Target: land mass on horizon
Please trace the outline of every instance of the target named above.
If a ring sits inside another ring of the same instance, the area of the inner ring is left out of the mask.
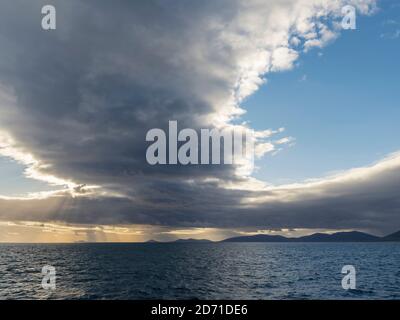
[[[172,241],[163,242],[163,241],[150,240],[146,243],[199,243],[222,242],[395,242],[400,241],[400,231],[381,237],[358,231],[351,231],[349,232],[339,232],[330,234],[320,233],[315,233],[310,235],[292,238],[279,235],[274,235],[260,234],[245,236],[240,236],[228,238],[221,241],[213,241],[206,239],[179,239]]]

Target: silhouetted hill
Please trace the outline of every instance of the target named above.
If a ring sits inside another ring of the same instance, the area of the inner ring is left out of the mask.
[[[260,234],[248,236],[241,236],[229,238],[219,242],[370,242],[393,241],[400,241],[400,231],[391,234],[384,237],[380,237],[357,231],[351,231],[349,232],[339,232],[331,234],[317,233],[306,236],[291,238],[279,235],[272,235]],[[153,240],[149,240],[148,243],[212,243],[213,241],[206,239],[193,239],[180,239],[170,242],[160,242]]]
[[[221,242],[288,242],[292,240],[283,236],[275,235],[270,235],[260,234],[258,235],[246,236],[242,236],[230,238],[224,240]]]
[[[307,236],[300,237],[296,238],[288,238],[283,236],[273,235],[264,235],[244,236],[229,238],[222,241],[225,242],[376,242],[384,240],[387,237],[382,238],[365,233],[356,231],[350,232],[341,232],[330,234],[317,233]],[[400,241],[400,232],[391,235],[393,240],[385,240],[388,241]]]
[[[208,243],[213,241],[206,239],[179,239],[175,241],[172,242],[179,243]]]
[[[400,241],[400,231],[393,233],[382,238],[382,241]]]
[[[332,234],[324,234],[318,233],[307,236],[296,238],[296,241],[305,242],[373,242],[380,241],[380,238],[366,233],[355,231],[350,232],[340,232]]]

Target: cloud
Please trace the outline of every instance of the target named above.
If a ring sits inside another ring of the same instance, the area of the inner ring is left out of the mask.
[[[339,174],[321,179],[295,184],[279,186],[261,185],[246,186],[247,178],[242,184],[220,185],[218,180],[199,183],[164,182],[154,186],[143,186],[138,199],[95,197],[88,196],[72,198],[65,194],[43,199],[18,200],[6,199],[0,200],[0,205],[3,209],[0,215],[1,220],[10,220],[65,221],[70,223],[105,224],[144,224],[177,228],[247,228],[272,229],[293,228],[316,229],[358,229],[378,233],[388,233],[400,228],[400,210],[398,193],[400,177],[400,154],[395,154],[371,166],[349,170]]]
[[[339,31],[335,26],[345,1],[307,0],[270,1],[252,0],[224,0],[193,2],[181,1],[116,1],[50,1],[57,8],[57,31],[43,31],[40,27],[40,8],[49,1],[2,1],[0,5],[0,127],[7,138],[2,144],[2,155],[10,157],[24,164],[30,177],[43,180],[64,188],[44,194],[23,198],[0,198],[0,218],[4,220],[54,221],[100,224],[138,224],[187,227],[236,227],[255,226],[277,228],[283,227],[320,228],[356,227],[385,229],[391,226],[383,217],[396,220],[395,198],[374,188],[377,184],[389,189],[396,186],[390,166],[375,175],[375,167],[365,169],[365,176],[359,179],[328,180],[285,187],[269,187],[266,183],[243,175],[232,166],[151,166],[147,164],[145,136],[149,129],[161,128],[167,131],[168,120],[177,120],[180,128],[211,128],[232,127],[244,112],[240,104],[264,83],[268,73],[291,69],[302,52],[316,46],[321,47],[335,38]],[[256,131],[258,156],[262,156],[293,140],[289,137],[282,137],[282,129]],[[374,0],[351,1],[365,14],[374,6]],[[235,125],[247,130],[251,129],[248,124]]]

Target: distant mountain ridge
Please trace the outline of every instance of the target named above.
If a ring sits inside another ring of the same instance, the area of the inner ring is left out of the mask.
[[[153,239],[146,242],[147,243],[208,243],[213,242],[213,241],[206,239],[194,239],[190,238],[188,239],[179,239],[172,241],[159,241],[153,240]]]
[[[289,242],[291,238],[286,238],[286,237],[278,235],[274,235],[256,234],[258,235],[245,236],[241,236],[229,238],[221,241],[222,242]]]
[[[382,238],[382,241],[400,241],[400,231],[393,233]]]
[[[242,236],[230,238],[224,240],[221,242],[370,242],[393,241],[400,241],[400,231],[397,232],[384,237],[380,237],[357,231],[353,231],[349,232],[339,232],[331,234],[316,233],[311,235],[294,238],[290,238],[282,236],[274,235],[269,235],[261,234],[249,236]]]
[[[256,235],[232,237],[218,242],[391,242],[400,242],[400,231],[381,237],[375,236],[367,233],[356,231],[351,231],[349,232],[339,232],[331,234],[317,233],[305,236],[295,238],[291,238],[279,235],[256,234]],[[206,239],[178,239],[174,241],[162,242],[150,240],[146,243],[213,243],[213,241]]]
[[[213,242],[213,241],[206,239],[195,239],[189,238],[191,239],[179,239],[172,242],[179,243],[206,243]]]

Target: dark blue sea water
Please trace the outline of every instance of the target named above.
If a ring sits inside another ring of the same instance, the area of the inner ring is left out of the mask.
[[[400,299],[400,243],[206,243],[150,244],[76,244],[54,245],[18,245],[4,244],[0,245],[0,299],[6,299]],[[341,270],[343,265],[355,265],[357,272],[357,290],[343,291],[341,284],[342,277]],[[57,273],[55,291],[45,291],[41,285],[42,277],[41,270],[44,265],[53,265]]]

